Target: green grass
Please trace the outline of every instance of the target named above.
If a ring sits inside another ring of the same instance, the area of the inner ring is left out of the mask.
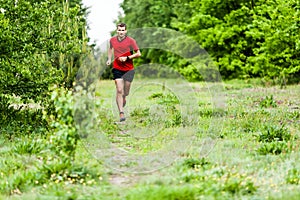
[[[298,199],[300,195],[300,155],[299,151],[300,121],[300,85],[292,85],[280,90],[280,86],[264,87],[260,85],[258,80],[252,81],[231,81],[219,86],[225,89],[218,95],[225,99],[215,108],[210,89],[219,85],[211,83],[195,83],[187,84],[177,80],[137,80],[133,82],[131,93],[127,100],[125,111],[128,120],[122,125],[114,124],[119,119],[115,101],[115,87],[113,81],[98,81],[95,96],[97,119],[87,135],[80,140],[76,150],[76,155],[71,167],[66,167],[67,163],[56,163],[53,157],[48,157],[47,145],[42,143],[44,136],[26,134],[16,137],[0,136],[0,199],[150,199],[275,199]]]

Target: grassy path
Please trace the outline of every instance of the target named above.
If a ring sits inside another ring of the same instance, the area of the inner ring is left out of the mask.
[[[112,81],[100,81],[96,90],[95,101],[100,104],[94,110],[97,115],[97,119],[87,137],[82,138],[76,152],[75,166],[81,166],[85,171],[85,179],[73,182],[65,180],[56,182],[50,181],[42,186],[35,186],[31,184],[25,189],[14,192],[10,199],[47,199],[51,198],[72,199],[223,199],[300,199],[300,155],[299,151],[300,123],[300,85],[293,85],[281,90],[278,86],[270,87],[264,87],[250,82],[236,81],[224,83],[222,93],[217,95],[211,93],[216,85],[203,83],[192,83],[187,85],[175,80],[152,80],[142,81],[137,79],[134,83],[125,111],[128,118],[125,124],[119,125],[114,123],[118,118],[114,97],[114,85]],[[33,167],[38,158],[38,154],[26,155],[16,153],[14,146],[18,145],[18,141],[7,142],[1,139],[0,146],[0,179],[9,167],[8,161],[24,167],[13,170],[21,174]],[[2,198],[8,198],[5,193]]]

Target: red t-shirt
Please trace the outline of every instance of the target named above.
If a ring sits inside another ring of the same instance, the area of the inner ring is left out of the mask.
[[[119,70],[124,71],[128,71],[134,69],[132,58],[124,62],[119,61],[118,58],[122,56],[128,56],[132,55],[133,51],[137,51],[139,48],[136,43],[136,41],[132,38],[128,36],[127,36],[121,41],[120,42],[117,38],[117,36],[110,38],[110,48],[113,48],[114,50],[114,58],[113,67]]]

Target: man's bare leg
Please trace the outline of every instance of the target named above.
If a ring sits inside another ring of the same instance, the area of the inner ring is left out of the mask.
[[[124,86],[123,101],[123,108],[126,104],[126,96],[130,95],[129,94],[130,89],[131,85],[131,82],[127,81],[124,81]]]
[[[120,115],[120,122],[121,120],[124,121],[125,119],[123,105],[124,101],[123,103],[124,98],[123,100],[124,92],[124,80],[122,79],[115,79],[116,91],[116,101]]]

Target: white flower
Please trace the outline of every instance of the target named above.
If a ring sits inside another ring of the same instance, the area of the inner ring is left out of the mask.
[[[0,8],[0,12],[3,14],[4,14],[6,10],[2,8]]]

